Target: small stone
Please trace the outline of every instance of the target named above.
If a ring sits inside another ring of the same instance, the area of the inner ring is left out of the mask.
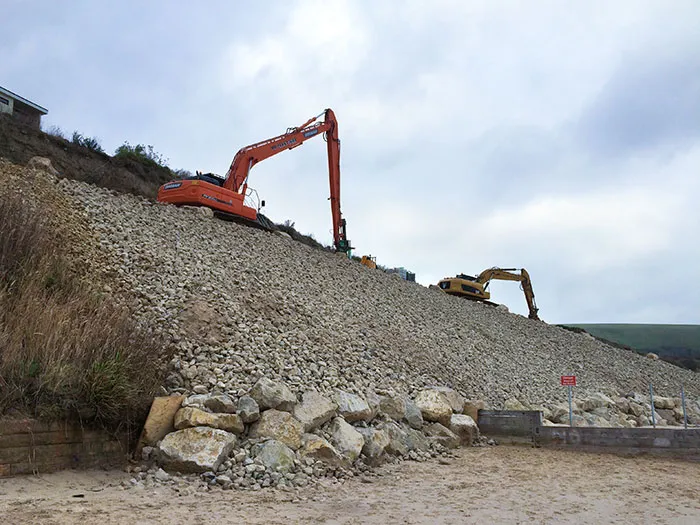
[[[201,385],[195,385],[192,390],[197,394],[205,394],[209,391],[208,390],[205,386]]]
[[[159,481],[163,482],[171,480],[171,476],[161,468],[159,468],[155,473],[154,477]]]

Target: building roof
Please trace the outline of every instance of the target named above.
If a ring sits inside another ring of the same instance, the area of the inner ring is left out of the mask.
[[[48,110],[10,91],[0,86],[0,94],[3,94],[23,103],[29,106],[44,115],[48,113]]]

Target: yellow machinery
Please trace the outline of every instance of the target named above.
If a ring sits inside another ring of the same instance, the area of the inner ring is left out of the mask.
[[[459,274],[455,277],[442,279],[438,284],[439,288],[446,293],[465,298],[489,303],[490,293],[487,289],[491,280],[498,280],[519,281],[527,302],[530,319],[539,320],[537,308],[530,278],[528,272],[524,269],[493,267],[482,272],[476,277],[464,274]]]
[[[377,267],[376,261],[376,257],[372,257],[371,255],[363,255],[360,262],[367,267],[372,269],[376,269]]]

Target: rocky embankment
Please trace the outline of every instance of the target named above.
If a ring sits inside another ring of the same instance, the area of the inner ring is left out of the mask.
[[[264,377],[259,379],[248,394],[235,401],[227,394],[195,394],[188,397],[172,396],[166,400],[176,412],[168,419],[161,419],[161,423],[175,429],[141,450],[145,463],[129,486],[145,487],[157,484],[180,485],[185,491],[194,480],[203,489],[214,487],[258,490],[269,487],[284,489],[303,487],[320,479],[330,479],[335,482],[354,476],[372,476],[372,467],[391,461],[405,460],[423,461],[432,457],[443,456],[456,447],[488,444],[487,439],[481,439],[473,417],[482,403],[467,401],[451,388],[437,387],[421,390],[413,400],[395,393],[370,391],[361,396],[340,390],[328,397],[314,390],[305,391],[299,399],[282,383]]]
[[[311,389],[330,395],[337,389],[362,394],[369,390],[392,391],[411,397],[430,384],[451,387],[468,399],[483,399],[493,408],[502,408],[506,400],[515,399],[529,406],[547,406],[566,400],[566,390],[559,385],[560,374],[578,375],[577,399],[599,392],[613,398],[633,392],[646,392],[650,382],[660,395],[677,397],[682,385],[693,402],[700,394],[700,374],[605,345],[584,334],[577,334],[482,304],[461,300],[361,265],[342,256],[309,247],[279,235],[213,219],[205,208],[179,208],[65,179],[54,179],[56,190],[73,201],[77,216],[90,225],[92,244],[84,250],[96,282],[104,282],[104,293],[132,307],[138,320],[177,349],[172,361],[165,389],[168,394],[225,393],[237,402],[262,376],[282,381],[297,395]],[[542,315],[546,319],[547,305],[542,305]]]

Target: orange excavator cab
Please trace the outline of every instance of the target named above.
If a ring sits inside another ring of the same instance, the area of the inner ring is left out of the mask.
[[[245,147],[237,152],[225,177],[221,178],[211,173],[203,174],[198,172],[196,176],[180,180],[170,181],[159,188],[157,200],[161,202],[182,205],[207,206],[220,213],[250,221],[257,221],[259,210],[246,204],[245,200],[248,193],[248,179],[252,167],[259,162],[284,151],[295,148],[311,138],[322,135],[327,143],[331,207],[333,227],[334,245],[337,251],[350,254],[352,248],[347,238],[346,222],[341,213],[340,206],[340,144],[337,121],[331,108],[308,120],[299,127],[289,128],[286,133]],[[317,121],[323,115],[324,121]]]

